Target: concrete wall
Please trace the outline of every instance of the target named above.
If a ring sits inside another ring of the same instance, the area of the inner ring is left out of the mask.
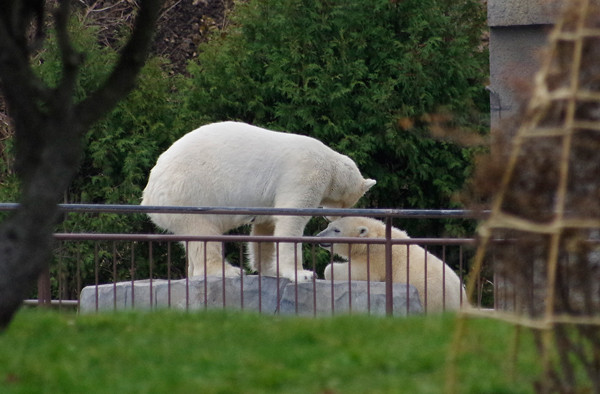
[[[546,43],[547,32],[551,26],[562,2],[558,0],[488,0],[488,24],[490,28],[490,85],[491,125],[493,129],[498,127],[500,119],[505,119],[515,114],[517,107],[515,86],[521,82],[531,83],[539,65],[539,53]]]

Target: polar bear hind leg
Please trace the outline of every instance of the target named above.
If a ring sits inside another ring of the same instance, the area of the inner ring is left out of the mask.
[[[236,269],[224,260],[222,250],[221,244],[217,242],[184,242],[184,246],[188,257],[188,277],[220,276],[223,276],[223,267],[225,270],[225,276],[239,276],[239,272],[235,273]]]
[[[241,275],[240,268],[234,267],[227,262],[224,256],[222,242],[217,242],[197,241],[193,242],[189,241],[183,241],[186,252],[188,263],[188,277],[220,276],[231,277],[236,277]],[[180,222],[181,227],[176,228],[175,234],[185,234],[203,236],[221,235],[223,231],[212,223],[208,218],[201,215],[193,215],[186,221]]]
[[[248,249],[249,265],[253,271],[264,273],[266,271],[273,271],[272,267],[275,263],[275,242],[250,242],[248,245]],[[253,236],[273,236],[275,228],[274,223],[270,222],[265,222],[261,223],[253,223],[250,235]]]
[[[222,243],[218,242],[186,242],[186,250],[188,258],[188,277],[218,276],[222,277],[224,272],[225,277],[239,277],[241,274],[240,268],[233,266],[226,261],[223,255]]]

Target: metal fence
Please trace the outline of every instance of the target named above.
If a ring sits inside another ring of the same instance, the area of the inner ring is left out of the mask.
[[[344,311],[393,314],[409,314],[419,310],[411,300],[418,297],[422,311],[427,311],[427,296],[417,295],[409,285],[393,283],[391,274],[393,267],[391,248],[420,247],[436,256],[455,270],[463,284],[467,277],[474,243],[472,238],[427,238],[395,239],[391,237],[392,219],[426,220],[451,218],[477,220],[482,215],[464,210],[329,209],[286,209],[264,208],[198,207],[154,207],[119,205],[67,204],[59,206],[66,213],[116,213],[120,214],[159,213],[270,216],[296,215],[303,216],[365,216],[382,219],[386,225],[386,238],[327,238],[335,243],[352,244],[385,245],[386,282],[349,280],[345,283],[317,278],[303,284],[279,276],[267,277],[259,273],[251,276],[244,267],[243,242],[274,242],[277,248],[285,242],[303,246],[305,259],[297,264],[322,275],[323,264],[334,262],[332,254],[328,254],[326,263],[318,245],[324,240],[315,236],[291,237],[274,237],[242,235],[189,236],[166,234],[123,234],[55,233],[57,242],[53,260],[48,271],[41,276],[38,282],[37,299],[26,300],[28,304],[56,305],[61,308],[76,308],[94,311],[106,309],[174,307],[188,309],[219,307],[233,307],[267,313],[323,314],[332,314]],[[220,242],[223,246],[223,255],[240,263],[240,277],[232,279],[221,277],[186,277],[187,260],[181,244],[187,245],[191,242]],[[497,289],[494,285],[493,271],[489,270],[478,279],[475,299],[468,301],[478,306],[493,308]],[[0,210],[16,210],[17,204],[0,204]],[[424,261],[412,261],[408,264],[428,264]],[[399,307],[397,297],[403,300]]]

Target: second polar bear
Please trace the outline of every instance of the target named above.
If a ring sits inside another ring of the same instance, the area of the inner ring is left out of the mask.
[[[302,208],[347,208],[352,206],[375,184],[374,180],[363,178],[356,165],[350,158],[334,151],[316,139],[301,135],[272,131],[239,122],[221,122],[203,126],[183,136],[159,157],[150,174],[141,205],[152,206],[248,207]],[[155,224],[175,234],[188,235],[219,235],[245,224],[251,224],[253,236],[301,236],[310,217],[188,214],[170,214],[154,213],[149,215]],[[302,244],[284,243],[279,244],[279,266],[276,265],[276,244],[263,242],[251,244],[250,261],[252,268],[270,276],[281,276],[302,281],[310,280],[314,273],[302,269]],[[187,246],[188,276],[213,275],[238,276],[241,271],[226,263],[223,268],[222,246],[220,242],[189,242]]]
[[[467,305],[467,298],[460,279],[452,269],[439,259],[418,245],[412,245],[408,246],[409,254],[406,245],[392,245],[393,282],[412,284],[417,289],[424,308],[427,312],[436,312],[457,310],[463,305]],[[367,260],[369,265],[369,280],[374,281],[385,281],[386,277],[385,258],[385,244],[370,244],[367,249],[367,244],[354,243],[350,244],[321,242],[322,247],[350,261],[351,280],[367,280]],[[385,238],[385,223],[375,219],[362,217],[344,217],[330,223],[326,229],[317,235],[321,237],[344,237]],[[328,265],[325,270],[325,278],[331,280],[333,275],[333,280],[343,280],[348,281],[348,263],[333,263]],[[407,239],[411,238],[405,232],[392,227],[392,239]]]

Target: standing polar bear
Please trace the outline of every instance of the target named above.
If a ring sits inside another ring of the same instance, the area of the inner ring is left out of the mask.
[[[459,278],[453,270],[436,257],[417,245],[410,245],[407,256],[407,245],[392,245],[393,282],[408,283],[416,288],[427,312],[437,312],[455,310],[459,309],[462,304],[467,305],[467,299],[466,294]],[[367,244],[358,244],[328,243],[322,242],[322,247],[348,260],[351,265],[351,280],[367,280],[367,260],[369,264],[369,279],[373,281],[385,281],[386,277],[385,258],[385,244],[370,244],[367,250]],[[331,222],[326,229],[318,234],[319,237],[346,237],[385,238],[385,224],[378,220],[362,217],[346,217]],[[348,281],[348,263],[333,263],[328,265],[325,270],[325,278],[330,279]],[[407,239],[411,238],[405,232],[392,227],[392,239]],[[408,266],[408,282],[407,279],[407,264]]]
[[[363,178],[355,163],[349,158],[332,150],[318,140],[305,136],[272,131],[239,122],[222,122],[203,126],[183,136],[159,157],[150,174],[141,205],[150,206],[194,206],[292,208],[347,208],[353,206],[376,181]],[[245,224],[252,224],[252,236],[301,236],[310,217],[186,214],[154,214],[149,215],[156,225],[175,234],[188,235],[219,235]],[[252,243],[249,253],[251,268],[269,276],[282,276],[293,280],[306,281],[312,279],[314,272],[302,270],[302,253],[301,244],[281,243],[279,247],[279,266],[277,266],[275,243]],[[224,268],[225,276],[240,276],[240,270],[223,261],[221,242],[189,242],[187,246],[189,276],[212,275],[221,276]]]

